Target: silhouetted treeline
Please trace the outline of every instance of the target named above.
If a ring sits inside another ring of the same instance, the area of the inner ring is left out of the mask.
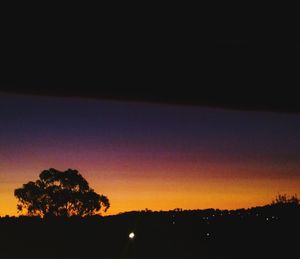
[[[5,217],[0,219],[0,228],[1,234],[0,241],[2,258],[70,258],[74,259],[89,258],[210,258],[220,259],[233,258],[291,258],[298,253],[298,245],[300,206],[296,204],[274,204],[260,207],[230,211],[226,210],[192,210],[188,211],[179,209],[165,212],[140,211],[123,213],[118,215],[105,217],[97,216],[82,218],[77,217],[65,218],[61,217],[43,219],[35,217]],[[128,236],[130,232],[135,232],[135,238],[131,240]]]

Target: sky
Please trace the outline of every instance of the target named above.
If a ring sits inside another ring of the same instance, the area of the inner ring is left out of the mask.
[[[96,192],[108,196],[112,205],[107,215],[115,214],[126,211],[149,209],[154,210],[168,210],[176,208],[191,209],[203,209],[207,208],[230,209],[246,208],[268,204],[279,194],[300,194],[300,114],[240,111],[192,106],[178,106],[132,102],[123,102],[73,98],[0,94],[0,216],[9,215],[17,215],[16,205],[17,201],[13,194],[15,189],[30,181],[35,181],[43,170],[53,168],[63,171],[69,168],[78,170],[85,178]]]

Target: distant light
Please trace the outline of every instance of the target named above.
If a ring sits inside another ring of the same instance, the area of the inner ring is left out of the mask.
[[[269,221],[269,218],[266,218],[267,221]]]
[[[209,237],[210,235],[210,233],[207,233],[206,236]]]
[[[131,232],[129,235],[130,240],[131,239],[134,239],[135,235],[134,232]]]
[[[174,225],[177,223],[174,221],[171,223]]]

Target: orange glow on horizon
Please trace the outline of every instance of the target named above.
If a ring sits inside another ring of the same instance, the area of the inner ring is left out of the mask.
[[[111,203],[111,207],[105,215],[110,215],[117,214],[121,212],[149,209],[154,211],[165,210],[171,210],[176,208],[189,209],[204,209],[208,208],[223,209],[233,209],[254,207],[269,204],[278,193],[284,193],[295,194],[299,189],[300,183],[300,179],[295,179],[291,181],[287,179],[223,179],[219,178],[209,179],[210,178],[196,180],[192,178],[188,179],[172,178],[140,179],[120,178],[118,179],[90,180],[90,185],[94,188],[96,192],[106,194],[109,198]],[[17,202],[12,193],[16,187],[21,186],[21,184],[16,184],[8,183],[0,186],[0,205],[0,216],[11,215],[17,215],[16,206]]]

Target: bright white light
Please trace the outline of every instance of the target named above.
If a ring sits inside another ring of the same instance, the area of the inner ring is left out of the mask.
[[[206,236],[209,237],[210,235],[210,233],[207,233]]]
[[[134,239],[135,235],[132,231],[129,235],[130,240],[131,239]]]

